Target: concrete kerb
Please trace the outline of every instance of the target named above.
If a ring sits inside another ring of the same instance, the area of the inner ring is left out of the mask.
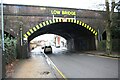
[[[67,79],[63,73],[58,69],[49,57],[44,53],[43,52],[44,57],[45,57],[47,62],[52,69],[54,74],[55,74],[56,78],[63,78],[64,80],[68,80]]]
[[[120,58],[120,56],[107,55],[106,56],[105,52],[101,52],[97,51],[93,52],[95,51],[90,52],[92,51],[86,51],[88,52],[84,52],[84,53],[97,56],[109,58],[118,59]]]

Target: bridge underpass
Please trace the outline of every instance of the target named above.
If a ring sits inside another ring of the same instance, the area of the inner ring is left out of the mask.
[[[106,21],[105,22],[105,17],[106,13],[102,11],[96,11],[80,9],[74,9],[64,8],[39,6],[23,5],[14,5],[4,4],[5,7],[4,8],[5,31],[17,37],[18,44],[17,44],[20,51],[24,52],[23,53],[23,54],[29,52],[27,47],[29,46],[28,43],[35,37],[43,34],[50,33],[59,35],[67,39],[68,49],[71,50],[83,51],[86,50],[93,50],[97,48],[97,37],[98,33],[100,37],[104,29]],[[57,19],[53,20],[53,16],[59,18],[77,18],[74,20],[75,19],[68,20],[65,22],[61,20]],[[62,28],[62,26],[65,27],[67,26],[69,28]],[[68,12],[71,12],[75,14],[69,14]],[[59,25],[60,29],[55,29],[59,27],[56,25]],[[63,12],[67,12],[68,13],[63,14]],[[41,31],[39,33],[35,32],[37,31]],[[18,56],[19,54],[21,55],[22,53],[19,53],[18,51]],[[25,39],[27,35],[27,39],[24,40],[24,37]],[[40,22],[40,26],[35,24],[39,24]],[[66,26],[64,26],[64,23],[66,23]],[[20,28],[22,28],[22,31],[20,31]],[[60,14],[55,14],[57,13],[60,12]],[[54,27],[52,28],[47,28],[49,27]],[[96,31],[98,31],[99,28],[99,33]],[[22,47],[22,49],[19,48]],[[53,11],[58,11],[56,12]],[[44,26],[46,27],[41,27]],[[71,45],[73,46],[68,46]],[[79,30],[78,28],[79,26]],[[92,47],[91,45],[92,43]],[[55,26],[52,26],[53,25]],[[22,35],[24,36],[21,36]]]
[[[91,31],[83,26],[73,23],[69,22],[60,22],[56,23],[48,25],[45,26],[40,29],[39,29],[33,33],[28,37],[28,45],[29,45],[30,45],[30,41],[36,37],[44,34],[54,34],[59,35],[66,39],[67,41],[67,49],[70,51],[83,51],[94,50],[96,49],[95,36]],[[29,47],[30,47],[30,46],[27,46]]]
[[[34,33],[28,38],[28,42],[29,42],[34,38],[40,35],[48,33],[46,34],[55,34],[59,35],[63,37],[67,40],[68,44],[68,49],[71,50],[77,50],[81,51],[86,50],[95,50],[95,38],[94,34],[90,32],[90,31],[83,27],[79,25],[72,23],[65,22],[67,23],[62,22],[64,23],[57,23],[46,26],[42,28]]]

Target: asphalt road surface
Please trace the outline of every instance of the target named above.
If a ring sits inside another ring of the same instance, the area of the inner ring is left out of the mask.
[[[76,53],[72,53],[63,51],[62,52],[58,50],[56,53],[55,50],[53,54],[50,54],[48,55],[54,63],[63,74],[68,78],[118,78],[118,60],[114,59],[106,58],[99,57],[86,54],[78,53],[80,54]]]

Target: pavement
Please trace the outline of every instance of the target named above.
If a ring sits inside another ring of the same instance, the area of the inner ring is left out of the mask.
[[[2,64],[2,49],[0,47],[0,64]],[[2,76],[2,65],[0,65],[0,80],[1,80]]]
[[[112,54],[108,55],[107,55],[105,51],[98,51],[94,50],[96,51],[84,51],[84,53],[89,54],[100,56],[103,56],[113,58],[120,58],[120,52],[112,52]]]
[[[14,69],[14,73],[13,71],[11,78],[56,78],[56,76],[51,68],[47,63],[44,57],[42,56],[44,55],[38,54],[33,54],[31,58],[30,59],[20,60],[18,61]]]

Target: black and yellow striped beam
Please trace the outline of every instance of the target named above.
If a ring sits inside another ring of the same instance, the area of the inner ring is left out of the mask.
[[[39,24],[30,29],[24,34],[24,38],[28,39],[29,36],[35,32],[43,27],[54,23],[63,22],[69,22],[74,23],[80,25],[93,33],[95,36],[98,35],[97,31],[85,23],[79,20],[72,19],[68,19],[61,18],[57,19],[53,19],[42,22]]]

